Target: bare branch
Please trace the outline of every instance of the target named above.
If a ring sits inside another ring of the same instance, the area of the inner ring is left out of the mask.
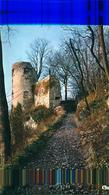
[[[102,70],[104,73],[105,71],[105,70],[102,66],[100,62],[94,52],[94,46],[95,38],[93,28],[92,30],[91,26],[88,26],[89,31],[90,29],[92,40],[92,44],[90,48],[90,50],[97,63]]]
[[[48,47],[48,41],[47,41],[44,39],[37,39],[30,45],[31,47],[31,51],[27,53],[28,57],[30,60],[33,67],[35,68],[36,72],[36,81],[38,81],[42,73],[42,69],[44,68],[45,62],[46,59],[50,51]]]

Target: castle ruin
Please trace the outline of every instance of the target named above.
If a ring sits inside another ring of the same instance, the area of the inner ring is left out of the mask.
[[[55,77],[51,75],[48,75],[48,76],[44,78],[44,79],[40,81],[36,84],[35,89],[34,99],[35,105],[36,107],[40,105],[43,105],[47,107],[47,108],[54,107],[60,104],[61,98],[61,89],[59,80]]]
[[[31,65],[29,62],[17,62],[19,63],[15,63],[12,67],[12,106],[15,107],[16,107],[19,102],[21,104],[23,108],[29,108],[33,105],[36,107],[40,105],[43,105],[47,107],[48,108],[58,106],[61,100],[61,89],[59,80],[54,76],[50,75],[49,75],[43,79],[36,83],[35,82],[35,78],[36,78],[35,74],[35,70]]]

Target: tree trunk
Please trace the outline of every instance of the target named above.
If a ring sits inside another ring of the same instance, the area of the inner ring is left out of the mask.
[[[99,35],[100,45],[102,54],[104,69],[105,67],[105,71],[108,81],[109,79],[109,66],[107,58],[106,48],[104,38],[103,25],[101,25],[98,27]]]
[[[84,98],[88,112],[90,113],[90,109],[87,98],[86,93],[86,91],[84,85],[84,77],[83,72],[81,66],[81,64],[76,52],[75,48],[73,46],[71,38],[70,41],[70,45],[73,52],[78,63],[79,71],[80,69],[81,79],[81,85],[84,96]]]
[[[87,98],[86,93],[86,92],[83,82],[81,82],[82,90],[84,94],[84,101],[85,101],[88,113],[90,114],[90,109]]]
[[[64,82],[65,92],[65,101],[67,101],[67,87],[68,81],[67,83],[67,79],[66,77]]]
[[[8,111],[8,107],[6,97],[5,89],[4,76],[3,65],[2,50],[1,33],[0,31],[0,151],[4,157],[5,162],[9,161],[11,156],[11,136],[10,127]]]

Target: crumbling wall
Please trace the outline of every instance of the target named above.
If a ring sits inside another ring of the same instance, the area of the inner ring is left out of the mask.
[[[47,108],[54,107],[60,104],[61,98],[61,90],[60,83],[58,79],[54,77],[49,75],[50,76],[48,76],[42,80],[37,83],[35,87],[35,97],[34,95],[35,105],[36,107],[40,105],[43,105],[47,107]]]
[[[33,103],[37,108],[37,106],[42,105],[46,106],[47,108],[54,107],[59,105],[61,101],[61,89],[59,80],[55,77],[50,75],[45,78],[37,83],[35,85],[35,71],[31,64],[27,62],[17,62],[19,63],[15,63],[12,68],[12,103],[13,107],[16,107],[19,102],[23,107],[24,108],[30,108]]]
[[[46,78],[38,82],[35,87],[35,92],[34,96],[35,106],[36,107],[40,105],[43,105],[47,107],[48,109],[50,107],[49,100],[49,91],[47,86],[49,83],[49,77],[46,77]]]
[[[49,94],[50,92],[49,97],[50,107],[55,107],[59,105],[62,99],[61,94],[61,88],[59,80],[55,77],[51,76],[50,79],[50,90]]]

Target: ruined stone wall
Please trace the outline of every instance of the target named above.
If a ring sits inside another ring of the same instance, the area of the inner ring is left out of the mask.
[[[35,107],[40,106],[38,105],[43,105],[47,107],[48,109],[50,107],[49,96],[49,89],[48,91],[47,86],[49,82],[49,77],[46,77],[46,78],[42,80],[37,83],[35,89],[35,93],[34,97]]]
[[[32,105],[34,100],[33,89],[33,85],[35,81],[35,71],[32,67],[30,63],[26,62],[18,62],[20,63],[15,63],[12,68],[12,103],[13,107],[16,107],[19,102],[23,107],[25,107],[26,108],[31,106]]]
[[[50,80],[50,89],[49,93],[51,93],[49,95],[50,107],[54,107],[60,104],[60,103],[62,99],[61,94],[61,88],[59,80],[55,77],[51,77]]]
[[[37,83],[35,84],[35,71],[33,68],[30,63],[26,62],[17,62],[19,63],[15,63],[12,68],[12,103],[13,107],[16,107],[19,102],[24,108],[30,108],[33,103],[36,107],[40,105],[44,105],[48,108],[58,106],[61,100],[61,89],[59,80],[55,77],[50,75],[45,78]]]
[[[47,107],[47,108],[54,107],[58,105],[59,105],[59,104],[61,100],[61,90],[60,83],[58,79],[54,77],[49,75],[50,76],[48,76],[42,80],[37,83],[35,89],[35,97],[34,95],[35,105],[36,107],[40,105],[43,105]]]

